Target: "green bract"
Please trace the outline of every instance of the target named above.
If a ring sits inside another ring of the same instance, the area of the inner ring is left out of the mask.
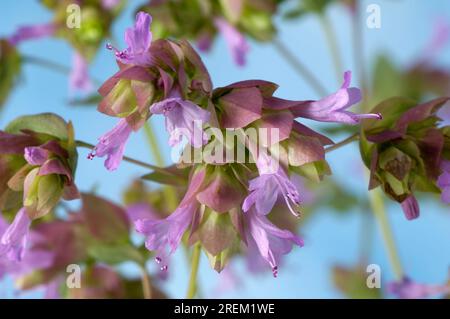
[[[435,114],[450,98],[440,98],[421,104],[405,98],[391,98],[374,107],[374,111],[379,112],[384,116],[382,121],[367,121],[364,126],[364,137],[361,141],[361,152],[366,165],[371,170],[370,189],[381,185],[386,194],[395,201],[401,203],[415,191],[432,192],[439,193],[440,191],[436,184],[437,179],[441,173],[440,166],[442,160],[447,159],[444,154],[448,154],[448,127],[440,128],[440,118]]]
[[[13,212],[23,206],[27,208],[31,218],[38,218],[50,212],[57,204],[62,197],[68,200],[80,197],[74,182],[74,178],[77,162],[77,153],[75,145],[72,123],[67,123],[59,116],[49,113],[42,114],[20,117],[10,123],[4,131],[0,131],[0,168],[2,177],[0,181],[0,209]]]

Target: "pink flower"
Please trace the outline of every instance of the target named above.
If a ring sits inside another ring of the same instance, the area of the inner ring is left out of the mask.
[[[412,220],[418,218],[420,214],[420,208],[418,203],[417,200],[414,195],[409,195],[401,204],[401,206],[405,215],[405,216],[408,220]]]
[[[246,61],[246,55],[250,49],[248,44],[245,38],[234,26],[230,24],[224,19],[220,18],[215,18],[214,22],[219,31],[221,32],[225,39],[228,46],[230,52],[234,60],[237,65],[241,66],[245,65]]]
[[[50,36],[54,34],[56,30],[56,26],[51,23],[50,24],[46,24],[30,26],[23,26],[19,27],[13,35],[9,39],[10,43],[15,46],[19,44],[20,42],[28,40],[41,38],[43,37]]]
[[[146,246],[148,250],[156,251],[157,255],[156,259],[157,263],[162,264],[161,270],[166,271],[168,258],[178,247],[184,234],[188,228],[193,222],[194,218],[199,206],[196,196],[202,186],[205,176],[205,171],[199,171],[193,175],[186,193],[183,199],[176,210],[171,215],[164,219],[155,219],[151,213],[143,211],[141,206],[135,207],[129,214],[134,223],[136,230],[146,236]]]
[[[436,55],[440,51],[447,45],[450,38],[450,25],[445,17],[441,17],[435,20],[434,25],[433,35],[430,40],[430,41],[426,47],[422,59],[421,57],[421,62],[427,63],[432,61]]]
[[[121,162],[123,158],[124,150],[127,142],[132,131],[131,127],[127,123],[126,119],[121,119],[115,127],[110,131],[105,134],[99,138],[99,142],[93,151],[93,152],[88,155],[88,159],[92,159],[97,156],[102,157],[107,156],[105,163],[106,168],[111,171],[117,169]]]
[[[422,299],[433,296],[441,294],[446,294],[450,293],[450,286],[446,285],[432,285],[420,284],[415,282],[410,279],[405,277],[399,282],[393,282],[388,285],[388,292],[402,299]]]
[[[89,77],[88,70],[88,64],[81,54],[76,51],[73,57],[72,69],[70,73],[69,80],[70,89],[73,91],[79,90],[83,92],[89,92],[93,87],[92,83]]]
[[[161,269],[162,270],[167,270],[167,259],[178,247],[181,241],[183,235],[191,224],[194,214],[198,207],[198,203],[191,203],[187,205],[178,207],[170,216],[163,220],[145,219],[140,219],[135,222],[136,230],[146,236],[146,248],[151,251],[156,251],[157,255],[156,260],[158,263],[165,262]]]
[[[101,0],[102,7],[108,10],[114,9],[114,8],[120,4],[121,0]]]
[[[290,180],[282,168],[275,164],[275,160],[266,154],[260,154],[257,161],[257,165],[260,176],[250,181],[249,186],[250,193],[245,199],[242,208],[244,212],[247,212],[254,206],[257,213],[261,215],[266,215],[271,211],[280,195],[284,198],[287,206],[294,216],[299,216],[298,207],[300,204],[299,194],[295,186]]]
[[[207,141],[207,135],[203,132],[202,125],[210,120],[210,113],[197,105],[189,101],[181,99],[180,97],[171,97],[160,102],[155,103],[150,107],[150,111],[155,114],[163,114],[166,119],[166,129],[170,135],[169,142],[169,146],[174,146],[181,142],[183,135],[187,138],[191,145],[198,148],[205,144]]]
[[[8,259],[12,261],[20,261],[23,259],[28,237],[29,229],[31,224],[31,220],[28,216],[25,208],[21,208],[16,215],[14,220],[12,224],[7,227],[4,231],[0,239],[0,260],[6,257]]]
[[[20,214],[20,210],[16,219],[16,221],[11,225],[6,222],[0,214],[0,237],[2,242],[5,235],[5,243],[0,243],[0,281],[5,274],[16,276],[26,275],[37,269],[44,269],[50,267],[54,260],[54,255],[52,252],[40,249],[31,249],[30,245],[25,246],[27,241],[31,243],[31,245],[38,245],[43,242],[44,238],[35,232],[28,233],[27,219],[21,221],[19,220],[27,215]],[[17,241],[18,245],[11,242]],[[23,227],[26,229],[19,229]],[[25,233],[24,237],[21,236]],[[16,250],[19,246],[21,247]]]
[[[299,237],[287,230],[282,230],[278,228],[269,221],[266,216],[261,215],[250,209],[245,215],[246,227],[245,233],[249,251],[250,250],[257,250],[264,260],[271,266],[274,277],[276,277],[278,273],[278,266],[281,256],[290,252],[294,244],[300,247],[304,245],[303,240]]]
[[[349,124],[358,124],[363,119],[370,118],[377,119],[381,119],[381,114],[356,114],[346,110],[354,104],[360,103],[361,97],[361,92],[358,88],[350,87],[351,79],[351,71],[344,72],[344,82],[340,89],[335,93],[328,96],[318,101],[313,101],[301,104],[298,106],[292,109],[293,112],[296,117],[302,117],[324,122],[333,122]]]
[[[152,34],[150,31],[150,26],[153,18],[148,14],[144,12],[139,12],[136,17],[136,21],[133,28],[128,28],[125,33],[125,40],[128,45],[127,49],[120,51],[108,44],[108,49],[113,49],[115,52],[116,58],[121,62],[125,64],[131,64],[135,65],[146,66],[152,62],[148,51],[151,45],[152,39]]]

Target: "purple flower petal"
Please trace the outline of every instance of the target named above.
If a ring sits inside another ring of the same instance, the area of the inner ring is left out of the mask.
[[[445,17],[441,17],[436,19],[434,23],[434,27],[433,34],[430,40],[429,44],[426,45],[425,51],[421,60],[422,63],[432,62],[434,58],[445,46],[448,42],[450,38],[450,25]]]
[[[137,203],[139,204],[134,204],[128,207],[127,210],[127,214],[130,220],[130,221],[135,222],[146,219],[149,220],[159,220],[159,218],[157,212],[151,207],[146,203]]]
[[[70,180],[68,181],[72,180],[72,174],[66,166],[58,159],[54,158],[44,163],[39,170],[38,176],[43,176],[53,174],[64,175]]]
[[[185,206],[181,206],[167,218],[162,220],[144,219],[137,220],[135,223],[136,230],[146,236],[146,248],[152,251],[156,251],[158,255],[157,258],[158,263],[167,262],[166,258],[177,249],[181,241],[183,235],[191,223],[195,212],[198,207],[198,203],[192,203]]]
[[[31,165],[38,166],[42,165],[48,160],[49,156],[49,151],[40,147],[26,147],[25,149],[24,156],[25,160]]]
[[[21,208],[17,214],[13,222],[5,231],[0,239],[0,246],[2,247],[0,250],[0,260],[6,255],[9,260],[16,261],[21,261],[24,256],[24,250],[26,246],[29,229],[31,222],[28,216],[25,208]]]
[[[9,38],[9,42],[13,45],[18,45],[20,42],[28,40],[41,38],[43,37],[50,36],[54,34],[56,30],[56,26],[51,23],[50,24],[46,24],[30,26],[23,26],[19,27],[13,35]]]
[[[127,123],[126,119],[121,119],[115,127],[110,131],[105,134],[99,138],[99,142],[92,153],[87,157],[92,160],[95,156],[102,157],[107,156],[105,163],[106,168],[111,171],[117,169],[121,162],[123,158],[124,150],[127,142],[132,131],[131,127]]]
[[[415,282],[410,279],[405,277],[401,281],[389,283],[387,288],[388,292],[402,299],[422,299],[436,295],[450,293],[450,286],[446,285],[432,285],[420,284]]]
[[[113,9],[118,5],[120,4],[121,0],[101,0],[102,7],[105,9],[109,10]]]
[[[381,119],[381,114],[356,114],[346,110],[361,100],[361,92],[358,88],[350,87],[351,77],[351,72],[347,71],[344,75],[344,82],[341,88],[335,93],[318,101],[313,101],[301,104],[299,106],[292,108],[292,111],[296,117],[302,117],[324,122],[333,122],[349,124],[358,124],[363,119],[370,118],[377,119]]]
[[[227,43],[230,52],[234,60],[237,65],[241,66],[245,65],[246,61],[246,56],[250,48],[245,38],[235,27],[230,24],[224,19],[220,18],[216,18],[214,21],[216,28],[221,32],[225,39]]]
[[[401,204],[404,213],[407,220],[412,220],[418,218],[420,214],[420,210],[419,205],[414,195],[409,195]]]
[[[281,167],[274,162],[276,161],[268,156],[269,155],[260,154],[257,164],[260,176],[250,181],[249,186],[250,193],[245,199],[242,208],[244,212],[248,212],[252,206],[255,206],[256,212],[261,215],[267,215],[273,208],[280,194],[283,197],[289,209],[294,216],[299,216],[298,207],[300,204],[300,198],[297,190],[294,184],[290,181],[288,177]]]
[[[73,55],[72,69],[69,76],[69,85],[71,91],[79,91],[87,93],[93,89],[93,85],[90,79],[88,72],[88,62],[84,59],[82,55],[77,52]]]
[[[172,97],[156,103],[150,107],[150,111],[155,114],[163,114],[166,119],[166,129],[170,135],[169,142],[169,146],[174,146],[181,142],[183,136],[186,137],[191,145],[197,148],[202,146],[208,141],[207,136],[203,131],[202,126],[210,120],[210,113],[192,102],[184,100],[178,97]]]
[[[124,64],[131,64],[143,66],[148,66],[151,62],[151,58],[148,51],[151,45],[152,39],[152,34],[150,31],[150,26],[153,18],[148,14],[144,12],[139,12],[136,17],[136,21],[133,28],[128,28],[125,33],[125,40],[129,47],[123,51],[119,51],[108,44],[108,49],[114,49],[117,59]]]
[[[274,225],[264,216],[257,214],[255,211],[251,210],[245,215],[247,225],[246,234],[247,242],[249,246],[249,250],[257,249],[266,262],[272,267],[273,274],[276,278],[278,271],[278,266],[281,256],[290,252],[294,244],[302,247],[304,244],[302,239],[289,231],[279,229]]]

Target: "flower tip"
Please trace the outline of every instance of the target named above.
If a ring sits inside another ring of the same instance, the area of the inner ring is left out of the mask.
[[[349,88],[350,86],[351,81],[352,77],[352,72],[349,70],[348,70],[344,72],[344,77],[343,75],[344,82],[342,86],[342,88]]]
[[[139,11],[136,15],[136,20],[146,20],[148,19],[150,24],[152,21],[152,16],[146,12],[142,11]]]
[[[278,277],[278,267],[276,266],[275,265],[272,269],[273,277],[276,278]]]

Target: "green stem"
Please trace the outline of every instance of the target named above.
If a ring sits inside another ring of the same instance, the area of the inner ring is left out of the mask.
[[[191,270],[188,288],[186,296],[186,299],[193,299],[195,296],[197,292],[197,288],[198,284],[197,281],[197,277],[201,252],[201,246],[198,242],[197,244],[195,244],[192,256],[191,266]]]
[[[164,166],[165,163],[160,151],[157,138],[153,128],[150,123],[146,122],[144,126],[144,131],[151,150],[152,151],[152,155],[157,165],[162,166]]]
[[[388,219],[386,214],[383,196],[379,189],[375,189],[369,192],[369,198],[372,209],[381,231],[382,236],[388,255],[389,260],[394,274],[397,280],[401,280],[403,277],[403,272],[401,264],[400,259],[397,252],[395,243]]]
[[[336,35],[334,31],[330,21],[325,14],[320,14],[320,21],[327,41],[329,46],[333,61],[333,64],[335,68],[336,77],[339,85],[342,79],[343,70],[342,63],[342,58],[338,47]]]
[[[145,265],[142,265],[140,266],[141,270],[141,279],[142,285],[143,295],[145,299],[152,299],[152,295],[151,284],[150,278],[146,269]]]
[[[359,138],[359,134],[355,134],[353,135],[352,135],[340,142],[336,143],[333,145],[325,149],[325,152],[328,153],[335,150],[340,148],[353,142],[353,141],[357,141]]]
[[[71,68],[52,61],[44,58],[26,55],[25,55],[23,56],[22,57],[22,62],[32,64],[46,68],[55,71],[64,75],[67,75],[71,73]],[[91,78],[93,82],[96,86],[100,86],[102,82],[96,79],[92,78]]]
[[[362,105],[365,109],[362,111],[367,111],[364,106],[367,105],[368,86],[367,81],[365,65],[364,60],[364,44],[362,30],[364,29],[361,24],[361,19],[359,7],[360,5],[358,1],[355,2],[356,8],[355,12],[352,16],[352,20],[353,52],[356,65],[358,69],[359,75],[359,80],[361,84],[361,89],[363,93],[362,97],[363,97]]]
[[[325,96],[328,94],[325,88],[316,77],[294,54],[278,39],[274,39],[273,43],[275,47],[278,51],[302,78],[304,78],[307,82],[315,91],[319,96]]]
[[[163,157],[160,151],[160,148],[156,134],[152,126],[149,122],[146,122],[144,126],[144,131],[154,159],[158,166],[163,166],[165,165]],[[167,204],[168,210],[172,211],[176,209],[178,203],[178,199],[177,194],[174,188],[169,186],[164,186],[163,189],[165,200]]]
[[[163,173],[165,174],[169,174],[171,173],[163,168],[150,164],[137,160],[127,156],[123,156],[123,160],[128,162],[154,171],[158,171]],[[76,146],[79,147],[88,149],[93,150],[95,149],[95,145],[82,141],[76,141]]]

